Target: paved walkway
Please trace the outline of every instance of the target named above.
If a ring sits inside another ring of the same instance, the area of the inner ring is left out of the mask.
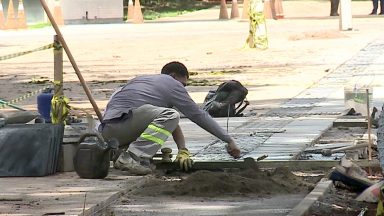
[[[325,131],[330,128],[335,120],[342,115],[345,110],[344,93],[344,87],[349,84],[372,87],[375,94],[373,105],[381,107],[383,100],[383,94],[376,94],[383,91],[378,81],[384,79],[384,40],[378,39],[368,45],[354,56],[315,84],[303,91],[297,96],[264,114],[254,117],[230,118],[228,123],[226,118],[218,118],[218,122],[232,134],[243,151],[243,157],[250,157],[257,158],[263,155],[269,155],[265,160],[290,160],[315,141]],[[137,199],[132,203],[121,205],[114,205],[109,208],[116,215],[132,214],[145,216],[154,214],[159,215],[272,215],[305,215],[312,203],[327,190],[331,183],[330,181],[320,183],[316,190],[304,198],[303,195],[275,196],[264,200],[256,199],[239,201],[219,200],[214,199],[201,205],[201,201],[197,200],[169,199],[162,199],[155,203],[150,203],[145,199]],[[225,152],[223,146],[224,144],[200,129],[193,123],[186,119],[182,119],[181,126],[186,133],[187,145],[194,156],[195,161],[221,160],[233,160]],[[167,146],[172,147],[169,141]]]
[[[294,85],[301,91],[291,99],[264,113],[254,116],[239,118],[231,118],[228,123],[228,130],[234,137],[243,151],[243,157],[252,157],[256,158],[264,154],[268,155],[267,160],[291,159],[320,136],[344,110],[344,88],[346,84],[364,83],[373,86],[374,105],[380,108],[383,100],[381,81],[383,77],[384,57],[384,43],[383,39],[372,40],[365,38],[370,43],[362,49],[355,47],[358,52],[350,53],[353,57],[325,75],[322,79],[303,91],[299,83]],[[89,214],[94,213],[109,205],[111,201],[134,185],[138,177],[124,176],[114,170],[106,180],[89,180],[79,179],[75,173],[71,172],[40,178],[0,178],[0,214],[31,214],[40,215],[48,213],[64,213],[68,215],[80,215],[84,210]],[[182,119],[181,125],[185,133],[188,147],[194,155],[195,160],[232,160],[226,153],[221,142],[186,119]],[[257,211],[258,205],[252,203],[264,204],[262,200],[254,200],[241,203],[233,203],[232,207],[245,206],[244,215],[284,215],[298,203],[302,197],[294,195],[290,197],[275,198],[281,203],[290,199],[294,200],[284,204],[279,211],[274,213],[275,206],[271,205],[266,209]],[[83,51],[79,43],[84,43],[85,35],[79,38],[77,34],[69,32],[65,35],[72,37],[72,47],[78,47],[80,62],[84,63],[86,68],[93,72],[94,62],[106,54],[87,50]],[[40,74],[36,67],[42,67],[40,62],[32,57],[25,62],[18,64],[11,62],[5,65],[9,72],[5,78],[10,77],[13,70],[22,68],[26,76],[20,75],[24,81],[31,77],[26,71],[26,65],[36,71],[36,76]],[[224,64],[220,67],[236,65],[236,62],[226,62],[237,52],[234,48],[230,50],[226,47],[222,49],[214,49],[213,54],[207,54],[205,58],[218,59],[215,64]],[[107,78],[105,71],[111,69],[110,62],[114,63],[118,64],[124,62],[111,51],[104,49],[112,55],[109,63],[98,69],[104,73],[87,73],[89,80],[98,75],[98,79]],[[245,60],[246,65],[256,66],[252,63],[266,59],[266,64],[274,64],[277,60],[269,59],[261,53],[247,53],[250,57]],[[160,55],[144,71],[148,73],[166,59],[176,56],[174,49],[168,52],[164,51],[167,58]],[[271,32],[278,34],[285,30],[273,27],[280,27],[280,23],[289,24],[295,16],[291,15],[292,19],[283,20],[278,23],[271,20]],[[293,43],[280,47],[271,43],[271,51],[280,54],[284,53],[284,49],[294,49],[297,44]],[[281,63],[280,68],[286,68],[285,62],[303,63],[295,60],[303,55],[299,53],[296,57],[281,55]],[[189,61],[198,62],[194,68],[205,68],[213,63],[200,61],[200,55],[196,55]],[[34,40],[34,33],[41,42],[51,41],[51,34],[45,38],[41,38],[38,31],[32,31],[30,40]],[[212,209],[229,205],[229,203],[212,202],[203,204]],[[219,36],[225,33],[232,34],[227,28],[220,32],[213,31],[219,43],[228,43],[227,39],[221,42]],[[141,69],[142,66],[135,61],[131,61],[128,69],[133,70]],[[132,52],[126,54],[125,59],[134,58],[139,59],[151,52],[132,57]],[[25,38],[22,33],[14,32],[0,35],[15,35],[15,39]],[[20,49],[18,40],[3,47]],[[226,129],[227,123],[227,118],[221,118],[217,121]],[[300,25],[307,26],[318,21],[314,19],[309,21],[305,20]],[[244,38],[242,34],[240,38],[234,37],[238,42],[235,47],[240,47]],[[339,58],[338,53],[334,53],[334,60],[330,64],[339,64]],[[66,27],[67,31],[84,28],[82,26]],[[121,32],[112,26],[107,28],[111,33]],[[189,206],[192,212],[199,206],[196,202]],[[310,9],[316,12],[314,16],[318,17],[320,13],[328,14],[328,10],[322,13],[318,10]],[[291,28],[292,33],[300,33],[302,28]],[[217,25],[225,26],[220,22],[209,24],[211,29]],[[51,71],[50,65],[44,61],[45,71]],[[123,26],[125,33],[131,33],[130,26]],[[175,145],[169,140],[166,145],[171,146],[176,153]],[[208,45],[202,51],[207,53],[212,51]],[[311,69],[319,73],[323,73],[318,66]],[[4,80],[4,85],[8,84],[14,87],[15,83]],[[181,56],[186,58],[194,53],[186,52]],[[161,26],[171,31],[174,25]],[[283,38],[272,37],[272,41],[277,42]],[[330,19],[325,22],[327,26],[335,21]],[[365,25],[361,25],[362,30],[373,31],[368,29]],[[189,51],[174,38],[183,50]],[[121,76],[120,72],[121,68],[116,67],[118,72],[117,76]],[[95,28],[89,27],[94,33],[99,31]],[[210,46],[214,46],[215,40],[210,40]],[[138,26],[139,32],[144,31],[142,26]],[[213,212],[200,210],[207,215]],[[316,64],[309,59],[306,64]],[[98,39],[103,40],[104,35],[100,34]],[[309,47],[316,42],[308,41]],[[369,12],[369,7],[365,6],[364,11]],[[153,43],[144,38],[145,43]],[[202,24],[195,23],[192,28]],[[148,25],[156,28],[154,23]],[[343,52],[342,58],[348,55]],[[255,79],[259,84],[264,82]],[[166,32],[160,32],[164,35],[168,36]],[[291,81],[299,81],[296,77]],[[324,56],[331,53],[323,52]],[[356,32],[349,32],[352,36]],[[208,41],[202,39],[200,43]],[[266,93],[265,98],[271,96]],[[243,28],[237,27],[236,31]],[[325,65],[329,68],[326,61]],[[153,208],[157,207],[154,203]]]
[[[352,58],[312,86],[279,107],[259,116],[238,118],[230,118],[228,130],[234,137],[244,152],[244,157],[252,157],[256,158],[264,154],[270,156],[265,160],[291,159],[303,149],[310,144],[332,125],[332,123],[344,110],[343,92],[345,83],[357,80],[373,80],[374,88],[380,90],[379,86],[375,87],[383,77],[384,53],[384,40],[378,39],[369,44]],[[101,211],[126,190],[133,186],[139,177],[123,176],[114,170],[106,180],[91,180],[79,179],[74,172],[64,173],[49,177],[39,178],[0,178],[0,183],[2,190],[0,194],[0,213],[35,214],[39,215],[49,213],[73,215],[79,214],[84,210],[90,214]],[[223,214],[227,214],[242,206],[238,211],[242,215],[285,215],[304,198],[303,195],[293,195],[293,197],[275,197],[265,200],[253,200],[252,203],[259,203],[264,206],[262,209],[246,200],[237,203],[213,201],[204,205],[207,209],[201,209],[199,203],[190,203],[188,211],[175,210],[176,215],[183,213],[200,212],[208,215],[217,214],[217,210],[211,213],[209,209],[220,210]],[[185,132],[188,145],[196,160],[231,160],[226,154],[223,147],[223,143],[217,141],[214,137],[198,128],[195,124],[186,119],[182,119],[181,125]],[[140,199],[135,207],[129,206],[112,206],[118,215],[124,215],[128,212],[140,214],[144,211],[143,207],[139,207]],[[160,215],[168,215],[169,211],[160,211],[162,206],[151,205],[151,209],[145,208],[148,212],[157,210]],[[218,122],[226,128],[227,118],[218,118]],[[374,102],[378,105],[382,102],[382,98],[376,97]],[[182,202],[164,201],[167,206],[172,202],[176,205]],[[284,203],[288,206],[280,205],[280,209],[276,209],[277,203]],[[174,147],[169,141],[166,145]],[[292,202],[282,202],[286,199]],[[222,208],[227,205],[227,209]]]
[[[384,77],[384,39],[377,39],[369,44],[350,59],[313,85],[303,91],[295,97],[264,114],[255,117],[239,118],[230,118],[228,123],[230,132],[243,151],[243,157],[250,157],[257,158],[265,154],[269,157],[265,160],[287,160],[295,158],[299,153],[314,142],[321,134],[332,126],[333,122],[345,112],[344,88],[356,86],[364,92],[366,88],[372,87],[373,91],[373,105],[380,109],[384,100],[383,89],[381,82]],[[232,160],[229,156],[225,154],[223,147],[224,143],[213,138],[205,137],[200,136],[205,133],[191,122],[185,119],[181,124],[182,128],[186,131],[190,139],[195,141],[188,141],[188,145],[194,155],[196,161],[205,160]],[[227,118],[221,118],[217,120],[225,129],[227,126]]]

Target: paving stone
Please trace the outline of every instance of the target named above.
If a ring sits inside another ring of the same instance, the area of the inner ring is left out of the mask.
[[[288,101],[260,116],[229,118],[215,118],[219,125],[226,129],[228,124],[228,131],[242,150],[244,157],[252,157],[256,158],[264,154],[268,154],[270,156],[265,160],[290,159],[315,140],[324,132],[331,127],[334,121],[345,111],[344,98],[344,89],[346,85],[350,85],[359,81],[365,83],[373,82],[376,74],[378,75],[382,73],[378,65],[384,65],[384,44],[383,40],[377,40],[370,44],[327,76],[314,85]],[[194,160],[233,160],[226,152],[224,148],[225,144],[187,119],[183,118],[180,122],[183,131],[188,131],[187,142],[188,147],[194,155]],[[167,141],[166,146],[172,145],[172,141]],[[177,147],[172,147],[175,151]]]

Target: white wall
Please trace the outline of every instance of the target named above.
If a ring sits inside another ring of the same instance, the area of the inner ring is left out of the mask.
[[[65,21],[70,20],[81,20],[85,19],[86,15],[86,11],[88,11],[88,20],[100,19],[123,20],[123,0],[61,0],[61,5],[62,9],[63,17]]]

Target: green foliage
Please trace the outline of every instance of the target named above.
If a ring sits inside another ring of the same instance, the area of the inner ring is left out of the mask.
[[[50,23],[36,23],[38,24],[28,25],[28,29],[38,29],[43,28],[48,26],[52,26],[51,25]]]
[[[217,2],[213,3],[209,2],[205,2],[200,0],[142,0],[140,1],[142,8],[143,16],[145,20],[152,20],[157,19],[163,17],[169,17],[176,16],[190,12],[197,11],[197,10],[206,9],[218,4]],[[124,4],[126,9],[128,5],[128,0],[124,0]],[[127,10],[124,11],[124,15],[125,19],[127,15]]]

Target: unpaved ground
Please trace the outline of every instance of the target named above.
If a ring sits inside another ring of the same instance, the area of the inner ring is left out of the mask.
[[[293,174],[285,168],[279,168],[274,170],[264,171],[251,169],[241,171],[237,170],[215,171],[198,171],[188,174],[174,175],[178,173],[173,173],[166,175],[152,176],[148,176],[143,179],[140,184],[128,191],[119,201],[109,208],[109,215],[125,215],[129,213],[136,215],[249,215],[285,215],[309,192],[313,189],[315,183],[319,178],[308,181]]]
[[[358,215],[364,207],[368,209],[364,215],[369,216],[376,215],[377,204],[375,203],[360,202],[355,200],[359,193],[349,190],[340,183],[336,183],[326,192],[324,196],[314,203],[309,211],[308,216],[319,216],[324,215],[337,216]],[[367,127],[332,127],[322,135],[322,137],[316,142],[315,146],[324,147],[325,149],[327,144],[344,143],[354,143],[354,141],[364,139],[367,132]],[[335,153],[330,156],[324,156],[321,154],[307,154],[301,158],[303,159],[316,160],[339,160],[346,155],[344,152],[342,153]],[[358,153],[355,151],[350,151],[351,153],[346,156],[351,157],[354,153],[360,157],[364,156],[364,159],[367,159],[367,149],[363,149]],[[381,175],[380,170],[371,170],[373,176],[380,179]],[[377,150],[376,152],[373,147],[372,157],[377,159]],[[331,170],[330,171],[324,173],[326,178]]]
[[[353,2],[353,15],[358,16],[353,21],[354,31],[339,32],[339,18],[328,17],[329,2],[315,1],[287,1],[284,6],[286,19],[276,20],[267,20],[269,48],[263,51],[259,50],[243,49],[248,32],[248,22],[239,20],[218,21],[218,9],[188,14],[182,17],[163,19],[157,22],[149,22],[142,25],[127,24],[105,25],[78,25],[62,27],[62,32],[93,95],[102,111],[108,99],[114,89],[137,75],[158,73],[164,64],[173,60],[181,61],[193,72],[198,72],[190,78],[196,81],[208,80],[210,85],[229,79],[236,79],[244,83],[250,90],[248,99],[253,101],[252,106],[262,111],[296,95],[354,55],[354,53],[381,34],[377,27],[382,21],[381,17],[365,16],[370,9],[370,2]],[[53,81],[52,50],[47,50],[8,60],[1,61],[0,88],[0,98],[10,100],[42,88],[44,80]],[[52,42],[54,31],[49,27],[43,29],[0,32],[0,56],[35,48]],[[67,58],[65,58],[64,69],[64,94],[71,99],[73,106],[92,108],[89,103]],[[196,102],[201,103],[211,86],[199,87],[189,86],[188,89]],[[27,109],[36,109],[36,97],[32,96],[17,103]]]
[[[193,72],[197,72],[191,77],[196,83],[207,79],[210,85],[202,87],[191,86],[187,87],[196,102],[201,102],[212,85],[227,79],[236,79],[244,83],[250,91],[248,97],[254,109],[261,113],[298,94],[350,58],[368,43],[384,34],[378,27],[382,24],[383,18],[376,16],[365,16],[371,9],[371,2],[352,2],[353,13],[356,17],[353,21],[354,31],[339,32],[339,19],[328,17],[329,9],[329,1],[288,1],[284,4],[286,19],[280,20],[267,20],[269,42],[269,49],[264,51],[247,49],[242,49],[248,33],[248,23],[243,21],[217,21],[218,10],[205,13],[197,12],[192,15],[183,16],[180,20],[170,19],[138,25],[129,24],[107,25],[66,26],[61,28],[66,40],[100,108],[103,109],[113,90],[137,75],[159,73],[161,66],[174,59],[182,62]],[[0,98],[10,100],[43,87],[44,80],[52,81],[53,75],[52,50],[38,52],[25,56],[0,62]],[[51,42],[54,32],[49,28],[42,29],[0,32],[0,56],[35,48]],[[68,61],[65,57],[64,70],[65,87],[64,94],[71,99],[73,105],[90,109],[90,105]],[[33,95],[17,104],[29,109],[36,109],[36,99]],[[267,195],[269,191],[263,191],[257,195]],[[269,183],[267,175],[263,183]],[[243,199],[234,197],[232,201]],[[159,200],[151,196],[154,202]],[[256,189],[265,188],[258,185]],[[154,183],[160,179],[152,179]]]
[[[331,186],[330,191],[323,196],[322,198],[315,202],[310,211],[307,215],[310,216],[320,216],[324,215],[335,216],[341,216],[358,215],[364,208],[368,208],[367,209],[364,215],[367,216],[375,216],[376,212],[377,204],[375,203],[359,202],[354,199],[359,195],[355,193],[342,188],[336,188],[335,186]]]
[[[332,127],[324,133],[322,135],[312,146],[318,148],[323,148],[325,149],[334,144],[340,144],[345,143],[351,145],[358,140],[367,140],[367,136],[363,135],[367,133],[367,127]],[[304,153],[304,152],[298,157],[302,160],[339,160],[346,155],[344,152],[340,153],[335,153],[329,156],[327,155],[325,156],[318,152],[317,153],[313,152]],[[367,157],[367,154],[361,154],[366,153],[367,149],[361,151],[360,157],[363,156]],[[349,151],[353,153],[357,151]]]
[[[282,168],[275,169],[277,170],[263,172],[259,170],[252,170],[226,172],[202,171],[197,171],[189,175],[185,175],[180,178],[176,177],[159,176],[159,178],[149,178],[142,182],[142,185],[130,191],[129,195],[150,196],[159,196],[163,195],[174,196],[211,197],[240,196],[254,195],[262,197],[268,195],[274,194],[307,193],[312,190],[314,186],[313,183],[307,182],[291,173],[288,169]]]

